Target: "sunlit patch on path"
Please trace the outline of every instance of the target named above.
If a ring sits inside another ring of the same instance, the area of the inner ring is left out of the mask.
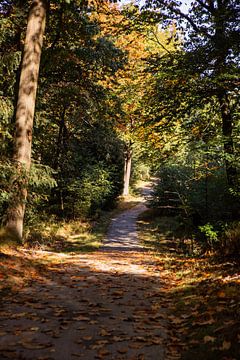
[[[3,320],[0,325],[0,346],[1,360],[8,359],[54,359],[63,360],[80,358],[85,359],[168,359],[164,350],[167,338],[165,305],[162,301],[165,285],[151,269],[153,261],[150,253],[146,252],[138,242],[136,228],[136,220],[139,213],[145,209],[145,204],[140,204],[115,218],[112,223],[105,242],[100,250],[92,254],[58,255],[53,253],[35,252],[36,259],[46,257],[52,265],[48,267],[48,274],[21,291],[14,297],[6,295],[0,315]]]

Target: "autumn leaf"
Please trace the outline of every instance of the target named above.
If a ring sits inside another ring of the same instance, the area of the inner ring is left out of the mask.
[[[88,341],[92,340],[93,337],[91,336],[83,336],[82,339]]]
[[[226,341],[224,340],[221,347],[220,346],[220,350],[224,351],[225,350],[229,350],[231,347],[231,342],[230,341]]]
[[[205,336],[204,339],[203,337],[204,343],[213,342],[217,339],[216,338],[211,336],[207,336],[209,335]]]
[[[110,354],[110,351],[107,349],[102,348],[102,350],[101,348],[98,352],[98,355],[101,357],[106,356]]]
[[[101,337],[102,336],[106,336],[111,335],[111,332],[110,332],[105,329],[101,329],[99,333]]]
[[[217,294],[218,297],[222,298],[226,297],[226,293],[223,291],[219,291]]]
[[[40,344],[42,343],[36,343],[24,342],[24,341],[19,343],[25,348],[31,350],[35,350],[48,348],[52,346],[52,344],[50,343]]]
[[[199,326],[211,325],[215,323],[215,321],[212,317],[212,319],[201,321],[193,322],[193,325],[201,325]]]

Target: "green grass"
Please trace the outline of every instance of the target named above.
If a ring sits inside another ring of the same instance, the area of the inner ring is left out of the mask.
[[[100,211],[95,219],[77,219],[69,221],[57,221],[53,219],[48,221],[43,221],[25,229],[25,237],[24,246],[27,248],[32,248],[56,252],[67,253],[92,252],[96,251],[101,245],[103,240],[106,235],[111,219],[119,213],[135,206],[138,202],[136,198],[130,196],[126,198],[120,198],[117,207],[110,211]]]

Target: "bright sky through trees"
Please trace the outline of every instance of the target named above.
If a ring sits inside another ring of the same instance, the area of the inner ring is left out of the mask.
[[[182,5],[181,8],[184,13],[187,13],[189,8],[190,8],[191,2],[191,0],[185,0]],[[120,0],[121,4],[125,4],[133,2],[133,0]],[[138,0],[136,1],[140,6],[144,5],[145,1],[143,0]]]

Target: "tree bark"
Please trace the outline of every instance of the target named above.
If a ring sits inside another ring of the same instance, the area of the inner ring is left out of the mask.
[[[221,80],[218,80],[217,95],[219,103],[221,115],[222,123],[223,147],[224,149],[226,174],[229,187],[235,187],[238,181],[237,176],[237,169],[233,162],[235,153],[233,137],[233,120],[231,110],[231,106],[227,90]],[[227,64],[227,58],[230,51],[229,46],[228,39],[226,35],[226,16],[227,8],[226,4],[224,5],[221,1],[217,1],[217,8],[213,10],[213,14],[215,29],[215,34],[213,38],[217,54],[215,68],[216,66],[216,75],[221,79],[222,76],[228,73]]]
[[[132,155],[131,142],[127,147],[125,154],[124,174],[124,181],[123,196],[125,196],[129,195],[129,186],[131,173],[131,169]]]
[[[234,156],[235,152],[234,150],[233,133],[233,126],[230,105],[228,97],[227,92],[221,92],[218,96],[219,103],[220,107],[222,122],[222,128],[223,142],[225,157],[225,163],[227,179],[229,187],[235,187],[237,184],[237,171],[236,167],[233,163]]]
[[[6,228],[18,239],[22,239],[23,227],[23,222],[25,210],[25,204],[27,195],[28,175],[30,169],[31,161],[32,132],[36,98],[38,79],[42,46],[45,27],[47,4],[47,0],[34,0],[30,8],[28,20],[23,55],[20,79],[17,105],[16,116],[16,124],[14,142],[14,154],[13,159],[16,165],[16,173],[12,182],[12,194],[6,217]]]

